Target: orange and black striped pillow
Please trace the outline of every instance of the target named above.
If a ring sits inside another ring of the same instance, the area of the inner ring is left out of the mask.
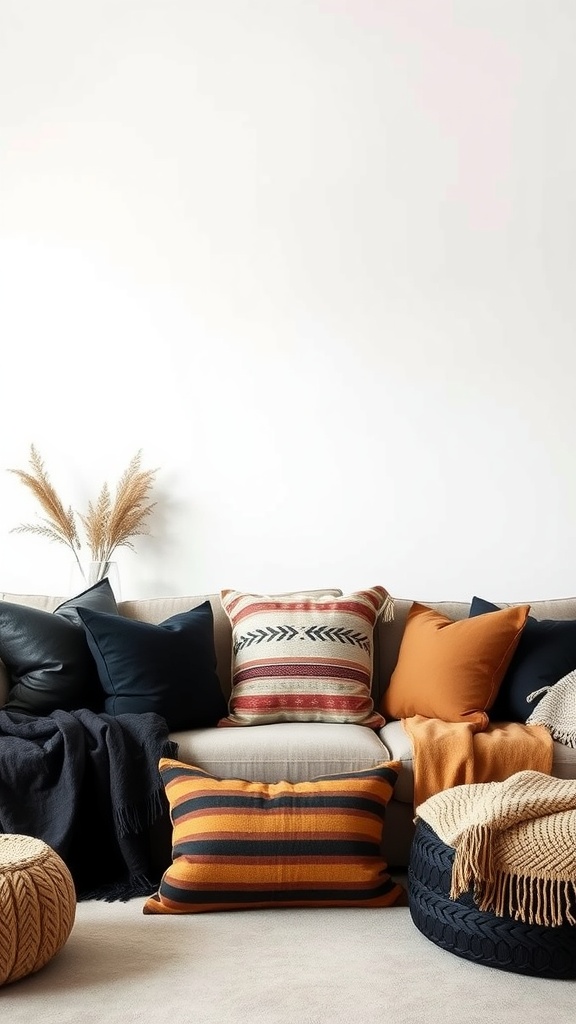
[[[164,874],[157,893],[147,899],[143,913],[178,914],[222,910],[279,907],[315,907],[326,906],[387,907],[404,898],[404,889],[390,878],[381,850],[386,809],[400,770],[400,761],[385,762],[361,771],[322,777],[307,782],[266,784],[235,779],[219,779],[202,770],[169,758],[160,760],[160,770],[170,806],[173,828],[173,861]]]

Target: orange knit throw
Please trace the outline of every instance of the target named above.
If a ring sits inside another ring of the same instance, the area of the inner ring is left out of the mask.
[[[411,739],[413,748],[414,800],[415,809],[431,796],[458,785],[502,781],[518,771],[531,770],[551,774],[553,755],[553,740],[547,729],[539,725],[523,725],[519,723],[490,723],[486,730],[477,733],[477,726],[467,723],[455,723],[415,716],[401,720],[404,727]]]

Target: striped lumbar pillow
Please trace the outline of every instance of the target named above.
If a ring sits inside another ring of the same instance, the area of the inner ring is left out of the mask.
[[[373,633],[378,616],[392,617],[393,602],[385,589],[379,586],[343,596],[299,594],[275,597],[225,590],[221,592],[221,601],[232,627],[232,687],[228,715],[219,725],[252,725],[282,722],[314,721],[336,723],[352,723],[377,728],[384,724],[384,718],[375,710],[371,695],[374,644]]]
[[[161,759],[160,767],[173,822],[173,863],[164,873],[158,892],[146,900],[143,913],[171,914],[221,910],[297,906],[344,906],[389,907],[404,898],[404,889],[392,880],[380,852],[386,808],[400,770],[400,762],[385,762],[363,771],[322,777],[308,782],[263,784],[235,779],[219,779],[202,770],[171,759]]]

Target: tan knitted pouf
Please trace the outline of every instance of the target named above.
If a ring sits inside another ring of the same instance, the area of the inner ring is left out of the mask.
[[[75,890],[69,870],[58,854],[43,841],[27,836],[0,833],[0,985],[15,981],[40,969],[62,948],[70,933],[74,922],[76,906]]]

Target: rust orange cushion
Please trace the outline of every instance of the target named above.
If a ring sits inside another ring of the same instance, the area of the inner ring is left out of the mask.
[[[415,601],[409,612],[396,666],[392,674],[389,686],[382,699],[380,711],[388,719],[400,719],[418,715],[453,722],[471,722],[481,730],[488,726],[488,711],[495,699],[500,685],[518,643],[528,615],[530,605],[513,606],[487,615],[455,621],[445,615]]]

